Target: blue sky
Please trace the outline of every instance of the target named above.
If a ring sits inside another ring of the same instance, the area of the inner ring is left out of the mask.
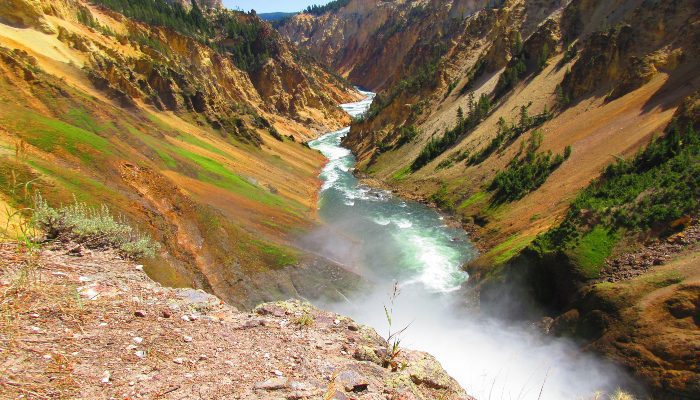
[[[228,8],[234,9],[239,8],[245,11],[249,11],[250,9],[254,9],[259,13],[273,12],[282,11],[286,12],[299,11],[312,4],[324,4],[330,0],[251,0],[223,0],[224,5]]]

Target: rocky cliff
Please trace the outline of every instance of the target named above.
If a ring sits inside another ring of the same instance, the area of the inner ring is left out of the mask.
[[[338,10],[318,16],[300,14],[282,26],[281,32],[352,81],[380,91],[367,117],[355,122],[345,142],[359,157],[359,175],[377,178],[401,194],[433,204],[458,219],[471,232],[483,252],[469,267],[472,285],[482,288],[482,304],[500,296],[504,283],[522,286],[555,316],[564,315],[554,326],[571,325],[551,332],[567,332],[614,357],[644,378],[660,397],[697,396],[694,345],[698,330],[697,321],[685,316],[676,321],[669,308],[658,308],[658,301],[685,305],[697,286],[698,267],[681,268],[698,253],[691,241],[670,252],[657,242],[690,228],[698,213],[698,182],[691,177],[697,165],[695,105],[700,82],[692,71],[698,70],[698,5],[691,1],[509,1],[497,2],[451,1],[382,2],[357,0]],[[672,151],[650,161],[633,157],[639,151],[650,154],[665,146],[683,146],[684,152]],[[622,327],[615,320],[646,326],[643,334],[612,337]],[[675,186],[653,176],[672,176],[661,171],[672,165],[679,174]],[[646,147],[654,136],[667,136],[669,140]],[[617,192],[605,192],[613,183],[626,186]],[[674,331],[664,330],[661,321],[673,321]],[[694,360],[689,364],[673,361],[685,357]],[[647,309],[644,318],[631,310]],[[632,262],[638,252],[650,255]],[[641,205],[664,212],[645,212]],[[660,316],[656,325],[648,315]],[[670,346],[676,338],[684,345]],[[524,316],[520,307],[513,315]],[[674,273],[674,280],[661,278]]]
[[[336,104],[359,98],[344,82],[289,47],[271,27],[253,15],[217,9],[208,10],[205,15],[179,14],[168,7],[139,14],[131,8],[133,19],[97,3],[117,8],[121,2],[52,1],[15,0],[0,4],[0,139],[6,149],[0,157],[3,207],[13,211],[32,207],[32,194],[39,193],[53,204],[70,203],[76,200],[94,205],[104,204],[162,242],[163,250],[145,269],[164,284],[205,288],[240,306],[302,294],[337,296],[334,284],[352,276],[328,261],[318,259],[293,246],[294,234],[311,228],[315,222],[317,175],[324,158],[301,143],[318,134],[348,124],[349,118]],[[139,21],[158,18],[159,24]]]

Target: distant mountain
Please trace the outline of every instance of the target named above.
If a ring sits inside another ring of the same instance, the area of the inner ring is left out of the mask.
[[[274,12],[270,13],[263,13],[257,14],[262,20],[269,21],[278,21],[288,17],[291,17],[297,14],[296,12]]]

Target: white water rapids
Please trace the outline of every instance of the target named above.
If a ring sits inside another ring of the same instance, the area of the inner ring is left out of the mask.
[[[360,322],[374,327],[381,334],[386,335],[387,325],[383,306],[388,303],[388,296],[395,281],[402,287],[394,309],[394,327],[410,325],[403,335],[402,346],[427,351],[436,357],[447,371],[473,396],[482,399],[563,399],[592,398],[595,391],[613,391],[623,378],[617,369],[593,356],[584,354],[575,346],[565,340],[546,338],[497,318],[474,314],[464,307],[464,290],[458,290],[468,277],[460,267],[476,254],[464,231],[447,227],[439,213],[420,204],[399,199],[388,192],[361,186],[351,172],[356,160],[351,152],[339,143],[350,130],[346,128],[328,134],[310,143],[311,147],[320,150],[329,160],[321,175],[323,181],[318,212],[327,227],[323,233],[315,235],[316,250],[353,268],[373,283],[373,289],[368,293],[357,293],[345,303],[321,304],[325,308],[347,315]],[[369,108],[375,94],[363,92],[368,97],[363,101],[342,106],[351,116],[359,116]]]

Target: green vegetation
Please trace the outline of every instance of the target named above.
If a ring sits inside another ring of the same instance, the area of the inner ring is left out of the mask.
[[[287,248],[286,248],[266,242],[254,240],[255,245],[263,254],[267,259],[267,263],[277,268],[283,268],[287,266],[293,266],[298,264],[298,255]]]
[[[315,323],[315,319],[313,315],[310,313],[305,311],[300,315],[298,317],[294,318],[292,322],[297,326],[300,328],[310,327],[311,326]]]
[[[169,2],[165,0],[95,0],[95,2],[123,14],[128,17],[148,24],[167,27],[190,36],[199,37],[211,33],[211,28],[195,1],[191,1],[191,8],[188,12],[179,2]]]
[[[270,193],[235,174],[219,162],[207,157],[179,148],[173,147],[171,150],[177,154],[193,162],[201,168],[196,177],[202,181],[241,195],[252,200],[268,205],[280,207],[284,206],[285,202],[279,197]]]
[[[583,236],[579,242],[578,246],[571,251],[571,257],[579,268],[587,278],[592,279],[599,277],[600,267],[611,252],[617,239],[617,235],[600,226],[596,226],[595,228]]]
[[[36,196],[32,220],[35,225],[45,233],[47,239],[81,244],[91,249],[104,249],[109,248],[118,250],[122,256],[135,259],[145,257],[154,257],[160,246],[147,235],[134,230],[124,219],[115,219],[111,214],[107,206],[103,205],[99,208],[93,208],[77,201],[72,204],[56,209],[50,206],[41,196]]]
[[[408,143],[413,141],[417,137],[419,132],[415,125],[404,125],[398,130],[399,138],[394,147],[395,148],[399,148]]]
[[[335,0],[327,3],[327,4],[319,6],[320,5],[312,5],[303,10],[304,13],[315,15],[321,15],[327,12],[332,12],[336,11],[350,3],[350,0]]]
[[[516,234],[510,237],[506,240],[493,248],[488,254],[489,256],[493,257],[493,262],[497,265],[502,264],[514,257],[522,250],[530,244],[534,238],[531,236],[520,236]]]
[[[491,108],[491,101],[487,95],[483,94],[477,102],[470,98],[470,104],[468,116],[465,119],[463,111],[460,107],[457,114],[457,125],[453,128],[445,131],[443,135],[439,138],[433,137],[423,149],[419,155],[414,161],[411,166],[412,171],[416,171],[426,165],[453,145],[454,145],[461,136],[475,127],[487,116]]]
[[[493,153],[509,145],[521,135],[525,132],[529,130],[540,126],[548,120],[552,118],[552,113],[546,109],[541,113],[531,117],[528,112],[530,105],[526,106],[521,106],[519,118],[518,122],[509,124],[501,117],[498,122],[498,131],[496,137],[485,147],[471,157],[468,162],[469,165],[476,165],[481,163],[487,159]]]
[[[517,32],[513,41],[513,45],[511,49],[511,53],[512,57],[498,81],[495,92],[497,98],[500,97],[517,84],[527,70],[527,67],[524,61],[525,57],[523,44],[521,34]]]
[[[212,144],[202,140],[190,134],[182,134],[177,138],[187,143],[194,145],[203,149],[222,156],[229,158],[231,158],[231,155],[223,151]]]
[[[459,204],[458,208],[461,209],[466,208],[470,206],[483,201],[488,197],[486,193],[480,191],[475,193],[461,203]]]
[[[170,28],[184,35],[189,36],[218,50],[226,52],[237,67],[247,71],[253,71],[262,66],[276,49],[273,30],[267,29],[263,21],[256,17],[248,17],[243,13],[234,11],[217,13],[215,18],[207,18],[193,0],[189,11],[178,2],[169,2],[165,0],[94,0],[99,4],[121,13],[128,17],[148,24]],[[130,39],[165,53],[170,52],[158,40],[138,34],[132,34]],[[94,26],[96,22],[88,10],[80,10],[78,16],[79,20],[89,26]]]
[[[614,244],[618,235],[623,232],[630,234],[651,230],[662,232],[672,230],[671,223],[684,216],[696,214],[700,205],[700,136],[690,124],[683,132],[674,122],[667,135],[660,139],[653,139],[651,143],[630,160],[620,159],[606,169],[601,177],[581,192],[573,202],[563,222],[558,226],[539,236],[531,248],[539,254],[567,252],[587,277],[594,277]]]
[[[503,203],[518,200],[538,188],[546,181],[547,177],[565,161],[565,157],[559,154],[552,158],[551,152],[541,153],[537,151],[542,143],[542,134],[538,131],[533,131],[525,147],[525,155],[521,158],[519,154],[515,156],[508,165],[507,169],[497,173],[488,190],[495,191],[494,200],[497,203]],[[571,150],[565,150],[565,155],[571,155]],[[520,152],[522,153],[523,149],[522,146]]]
[[[71,110],[66,114],[66,119],[73,120],[75,125],[45,116],[28,110],[13,115],[13,120],[9,121],[27,142],[46,152],[55,152],[62,149],[86,162],[93,162],[113,153],[113,145],[106,139],[97,134],[106,128],[99,125],[81,110]]]
[[[450,193],[446,185],[442,184],[438,191],[429,197],[438,207],[444,210],[451,211],[455,208],[453,200],[451,198]]]

